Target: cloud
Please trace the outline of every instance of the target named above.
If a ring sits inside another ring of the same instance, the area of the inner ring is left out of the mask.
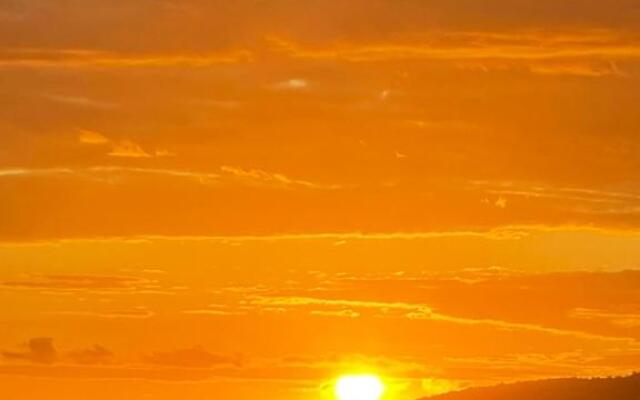
[[[640,45],[617,31],[588,30],[573,33],[533,32],[510,32],[506,33],[486,32],[435,32],[423,35],[420,40],[410,42],[389,44],[383,43],[355,43],[313,48],[305,47],[297,43],[277,38],[267,39],[273,48],[297,58],[334,59],[353,62],[399,60],[404,59],[459,60],[497,59],[502,60],[541,60],[589,57],[640,58]]]
[[[88,348],[64,353],[54,365],[22,364],[0,364],[0,375],[13,375],[62,379],[104,379],[108,380],[133,379],[156,381],[180,381],[225,380],[232,379],[238,381],[288,381],[309,382],[314,387],[332,371],[351,369],[357,366],[365,366],[396,375],[402,374],[423,377],[430,369],[423,363],[408,357],[393,358],[350,353],[332,354],[302,354],[248,359],[242,354],[223,355],[210,352],[201,346],[194,346],[183,349],[156,352],[144,357],[140,360],[116,361],[113,354],[102,346],[96,345]]]
[[[250,183],[274,186],[289,187],[300,187],[312,189],[322,189],[333,190],[338,189],[342,186],[336,185],[326,185],[298,179],[294,179],[282,174],[269,172],[258,169],[246,169],[225,165],[220,168],[221,171],[233,177]]]
[[[332,317],[345,318],[355,318],[360,317],[360,313],[357,312],[350,309],[346,309],[342,310],[314,310],[310,312],[311,315],[318,316]]]
[[[101,133],[88,130],[80,130],[78,137],[80,143],[91,145],[108,145],[112,148],[107,154],[112,157],[129,158],[140,158],[163,157],[173,156],[174,154],[165,149],[157,149],[151,153],[145,150],[138,144],[128,139],[122,140],[113,140]]]
[[[40,337],[31,339],[22,346],[26,349],[22,351],[6,351],[2,352],[3,357],[9,360],[26,361],[37,364],[44,364],[48,365],[60,362],[88,365],[102,365],[109,364],[113,361],[114,354],[102,346],[97,345],[87,348],[71,351],[64,353],[59,353],[53,345],[53,339],[49,337]]]
[[[85,178],[94,176],[98,178],[104,175],[121,174],[137,174],[160,175],[173,178],[180,178],[194,180],[202,184],[217,184],[238,182],[253,186],[266,186],[282,188],[302,188],[320,190],[336,190],[341,189],[343,185],[318,183],[306,180],[289,177],[283,174],[270,172],[258,169],[247,169],[229,166],[223,166],[219,168],[220,173],[192,171],[188,170],[113,166],[96,166],[75,169],[67,168],[55,168],[43,169],[21,168],[0,169],[0,177],[26,177],[46,175],[73,176],[80,178]],[[126,147],[117,149],[119,156],[140,157],[152,157],[136,144],[131,144]],[[89,131],[84,131],[81,140],[88,144],[102,144],[105,136]],[[160,156],[171,153],[159,151],[156,156]],[[111,156],[117,156],[114,152]]]
[[[231,51],[223,53],[197,54],[125,54],[114,52],[100,51],[81,49],[54,49],[10,48],[0,51],[0,67],[53,68],[149,68],[170,67],[203,68],[223,64],[247,63],[252,61],[252,53],[246,50]]]
[[[624,76],[615,63],[616,60],[635,59],[640,58],[640,45],[634,36],[621,32],[602,30],[583,30],[571,32],[548,32],[540,31],[498,32],[482,31],[432,32],[414,36],[409,40],[390,42],[331,43],[312,46],[276,37],[268,37],[267,41],[272,50],[292,58],[312,60],[328,60],[354,63],[417,60],[448,62],[457,67],[482,70],[501,69],[520,69],[539,74],[572,75],[589,77]]]
[[[131,308],[108,309],[98,310],[91,310],[85,311],[81,310],[67,311],[54,311],[49,314],[91,317],[110,319],[144,319],[152,317],[156,314],[144,307],[133,307]]]
[[[95,345],[92,347],[71,351],[65,356],[76,364],[93,365],[106,365],[112,363],[114,356],[112,352],[100,345]]]
[[[561,232],[561,228],[554,229],[541,226],[508,226],[501,228],[470,231],[463,230],[410,232],[334,232],[278,234],[268,234],[244,235],[240,234],[218,235],[158,235],[154,234],[138,235],[45,239],[28,242],[20,241],[4,241],[6,246],[57,246],[63,243],[105,243],[110,242],[143,243],[171,241],[216,242],[229,245],[238,245],[244,242],[275,242],[298,241],[330,241],[334,245],[343,245],[351,241],[412,241],[443,238],[479,238],[494,241],[507,241],[523,239],[538,233],[557,230]],[[590,232],[610,233],[610,231],[576,226],[570,226],[565,229],[574,230],[584,230]],[[0,246],[4,243],[0,240]]]
[[[308,81],[304,79],[298,78],[294,78],[276,83],[273,86],[274,89],[281,90],[292,90],[294,91],[307,89],[310,85]]]
[[[152,295],[174,295],[178,289],[161,285],[157,280],[145,278],[125,276],[69,275],[50,275],[34,274],[29,276],[12,279],[0,280],[0,288],[4,289],[37,291],[41,293],[60,294],[78,292],[83,292],[99,294],[125,294]],[[98,315],[117,317],[147,317],[154,314],[143,308],[100,311]],[[95,315],[95,312],[74,311],[60,313]]]
[[[501,196],[495,201],[495,206],[503,209],[507,207],[507,203],[508,203],[507,199]]]
[[[158,157],[174,157],[175,155],[176,154],[166,149],[156,149],[153,154],[153,156]]]
[[[239,355],[230,356],[214,354],[209,352],[200,346],[196,346],[189,348],[166,352],[157,352],[145,357],[145,361],[152,364],[166,366],[192,368],[209,368],[222,365],[242,366],[243,362],[243,357]]]
[[[152,237],[156,235],[229,239],[236,242],[244,240],[278,240],[287,237],[303,240],[306,232],[312,238],[331,237],[336,240],[419,239],[428,237],[461,236],[468,230],[468,236],[497,237],[503,235],[511,239],[553,227],[559,230],[575,231],[589,226],[599,228],[603,232],[635,232],[640,213],[622,219],[623,213],[638,205],[637,201],[610,198],[607,203],[595,203],[597,196],[574,192],[554,192],[545,188],[555,188],[547,184],[538,190],[535,184],[507,187],[489,184],[482,186],[460,180],[432,189],[434,194],[420,200],[406,191],[418,187],[410,183],[402,187],[386,187],[337,181],[324,181],[314,175],[297,176],[289,169],[277,171],[230,164],[210,170],[194,170],[175,168],[146,168],[109,165],[41,168],[25,168],[15,167],[0,169],[0,180],[12,190],[7,191],[15,200],[7,203],[6,215],[12,214],[13,224],[4,226],[6,241],[18,241],[27,236],[36,239],[107,237],[136,235]],[[117,212],[129,222],[114,225],[105,215],[92,215],[94,223],[86,224],[72,216],[83,213],[82,197],[91,196],[106,209],[113,209],[115,198],[128,205]],[[34,198],[34,214],[19,213],[19,201],[29,195],[26,180],[38,191],[69,192],[68,202],[55,197],[48,201],[43,197]],[[295,213],[295,218],[286,218],[275,228],[272,219],[246,197],[241,201],[242,192],[267,195],[274,213]],[[65,214],[70,223],[63,226],[33,224],[36,219],[44,218],[44,203],[50,204]],[[136,185],[152,185],[165,182],[157,187],[164,195],[154,207],[146,207],[143,194]],[[164,212],[172,200],[179,199],[205,218],[198,223],[188,223],[197,216],[185,208],[169,214]],[[479,202],[485,196],[491,204],[501,197],[508,201],[508,211],[484,206]],[[251,218],[236,218],[224,224],[215,223],[214,219],[232,217],[224,209],[238,216],[252,214]],[[411,210],[415,206],[430,211],[430,217],[416,219]],[[192,196],[179,197],[178,180],[185,180],[182,189],[193,191]],[[372,219],[372,215],[386,215],[383,210],[393,210],[393,217]],[[317,211],[330,209],[334,218],[324,218]],[[616,214],[592,215],[593,211],[620,211]],[[567,200],[567,195],[578,198],[591,198],[590,202]],[[634,193],[621,186],[619,192]],[[84,191],[89,185],[94,188],[89,192]],[[467,210],[463,216],[457,209]],[[556,199],[548,195],[563,196]],[[213,207],[203,207],[206,202]],[[44,179],[51,176],[59,179]]]
[[[570,75],[584,77],[590,77],[597,78],[610,76],[621,77],[626,77],[629,75],[620,69],[615,62],[598,63],[596,62],[582,62],[584,63],[575,62],[571,63],[567,62],[557,62],[555,63],[543,63],[533,64],[529,66],[530,72],[543,75]]]
[[[280,306],[307,306],[311,305],[347,307],[378,310],[383,313],[387,313],[392,310],[411,311],[415,311],[423,313],[426,315],[432,314],[431,308],[423,304],[415,304],[400,302],[388,302],[332,299],[305,297],[278,297],[256,296],[248,300],[249,304],[257,305]]]
[[[243,355],[223,355],[210,352],[201,346],[194,346],[183,349],[156,352],[144,357],[141,361],[115,362],[112,353],[104,347],[97,345],[89,348],[63,353],[56,358],[56,365],[28,360],[30,364],[18,363],[0,365],[0,374],[8,375],[65,379],[137,380],[177,382],[232,379],[239,382],[262,381],[273,381],[308,382],[314,386],[335,371],[347,371],[365,368],[393,378],[394,385],[416,383],[423,392],[434,394],[465,386],[472,382],[476,384],[569,375],[590,376],[617,374],[632,370],[640,356],[639,348],[610,348],[594,353],[586,350],[543,353],[490,354],[486,355],[478,350],[467,356],[459,352],[454,356],[400,356],[388,357],[346,352],[314,352],[307,354],[295,354],[273,358],[254,358],[247,360]]]
[[[80,275],[34,275],[26,279],[14,280],[8,280],[0,283],[1,286],[20,289],[39,289],[66,291],[89,290],[120,290],[137,288],[151,282],[141,278],[132,277],[110,276]]]
[[[209,184],[219,181],[220,175],[215,173],[172,169],[150,168],[129,167],[113,166],[96,166],[76,171],[79,176],[87,173],[92,174],[112,174],[116,173],[129,174],[138,174],[159,175],[174,178],[178,178],[194,180],[203,184]]]
[[[566,319],[565,308],[558,308],[556,313],[546,313],[541,318],[537,302],[548,301],[546,293],[558,293],[555,301],[565,307],[571,304],[580,304],[580,292],[599,285],[618,287],[620,295],[615,297],[634,304],[637,296],[626,292],[617,282],[623,279],[627,281],[626,286],[632,287],[638,278],[637,272],[592,274],[586,273],[525,275],[509,273],[487,274],[470,271],[470,280],[465,271],[453,273],[450,277],[436,275],[432,276],[412,277],[402,275],[376,279],[359,278],[355,279],[325,278],[311,287],[322,290],[309,289],[272,291],[270,295],[248,293],[240,305],[254,307],[257,312],[275,308],[291,312],[315,315],[337,315],[347,309],[365,318],[369,317],[432,321],[453,324],[463,327],[483,327],[506,332],[520,332],[571,338],[600,345],[637,345],[633,335],[627,336],[628,332],[609,330],[605,333],[591,326],[581,325]],[[631,327],[638,321],[636,315],[575,310],[572,317],[589,318],[609,318],[621,326]],[[522,302],[510,305],[504,304],[503,299],[508,296],[519,296],[523,298]],[[518,318],[524,308],[534,317],[527,319]],[[431,299],[438,307],[418,300]],[[380,296],[381,287],[389,295]],[[593,289],[595,295],[604,289]],[[469,305],[460,308],[460,301]],[[318,293],[326,293],[328,297],[321,297]],[[289,293],[282,296],[278,292]]]
[[[42,337],[40,338],[34,338],[28,341],[25,345],[26,349],[23,351],[12,352],[6,351],[1,354],[6,358],[12,360],[22,360],[42,364],[50,364],[54,362],[58,359],[58,354],[54,347],[52,338]]]
[[[186,310],[182,311],[183,314],[198,315],[217,317],[234,316],[245,315],[248,313],[241,311],[235,310],[229,310],[222,308],[205,308],[201,309]]]
[[[590,320],[603,321],[616,326],[624,328],[633,328],[640,327],[640,313],[621,313],[609,311],[584,308],[577,308],[571,311],[570,315],[572,318]]]
[[[118,180],[133,176],[155,175],[175,179],[183,179],[192,181],[202,185],[222,184],[221,175],[217,173],[174,169],[133,167],[117,166],[91,166],[93,167],[75,168],[14,168],[0,169],[0,178],[19,178],[46,177],[46,176],[86,180],[86,179],[106,181],[112,184]]]
[[[483,197],[480,202],[486,205],[490,205],[499,208],[504,209],[507,207],[508,201],[505,197],[501,196],[500,196],[495,199],[495,201],[491,201],[488,197]]]
[[[547,185],[538,183],[499,181],[471,181],[471,186],[480,190],[485,194],[498,196],[495,206],[502,208],[500,199],[505,200],[502,205],[506,206],[506,196],[521,198],[528,201],[553,202],[556,207],[561,206],[574,212],[583,213],[618,213],[622,214],[636,212],[640,201],[640,192],[628,190],[604,190],[596,188],[567,187]],[[483,202],[489,201],[485,196]]]
[[[141,146],[129,140],[123,140],[118,142],[112,143],[112,150],[107,154],[114,157],[133,158],[149,158],[153,155],[143,150]]]
[[[87,97],[77,96],[71,96],[55,95],[47,94],[49,95],[44,95],[44,97],[54,102],[68,105],[73,106],[85,108],[104,109],[108,109],[115,108],[117,104],[101,101],[95,100]]]
[[[18,177],[51,176],[70,175],[74,174],[74,170],[69,168],[7,168],[5,169],[0,169],[0,177]]]
[[[81,143],[86,144],[99,145],[104,144],[108,144],[112,141],[102,134],[98,132],[87,130],[81,130],[78,135],[78,139]]]

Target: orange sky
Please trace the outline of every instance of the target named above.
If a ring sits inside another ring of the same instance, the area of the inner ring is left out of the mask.
[[[635,0],[487,0],[211,1],[199,0],[0,0],[0,385],[6,399],[176,399],[299,400],[331,398],[329,387],[335,376],[352,371],[377,372],[389,382],[388,400],[410,399],[470,386],[549,377],[624,374],[640,364],[640,141],[640,4]]]

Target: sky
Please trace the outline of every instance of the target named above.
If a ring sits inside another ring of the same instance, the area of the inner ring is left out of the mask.
[[[388,400],[413,399],[473,386],[556,377],[625,375],[640,364],[640,112],[640,3],[635,0],[349,0],[207,0],[0,0],[0,384],[5,399],[178,399],[297,400],[332,399],[331,384],[343,373],[375,372],[386,380]]]

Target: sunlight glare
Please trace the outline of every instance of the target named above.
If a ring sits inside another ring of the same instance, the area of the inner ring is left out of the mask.
[[[335,387],[335,392],[338,400],[379,400],[384,391],[384,385],[379,377],[372,375],[352,375],[339,378]]]

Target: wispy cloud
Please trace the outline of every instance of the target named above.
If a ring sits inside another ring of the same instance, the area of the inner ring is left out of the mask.
[[[96,131],[86,130],[79,130],[78,139],[80,143],[91,145],[107,145],[111,147],[111,149],[107,154],[112,157],[131,158],[141,158],[162,157],[173,156],[172,153],[164,149],[157,149],[153,152],[149,152],[144,149],[138,144],[131,140],[126,139],[122,140],[114,140],[110,139],[105,135]]]
[[[159,175],[174,178],[187,179],[194,180],[203,184],[208,184],[219,181],[221,175],[216,173],[192,171],[188,170],[173,169],[153,168],[127,167],[115,166],[95,166],[77,170],[76,173],[80,176],[86,173],[107,174],[140,174]]]
[[[613,325],[625,328],[631,328],[640,327],[640,313],[625,313],[602,310],[583,308],[576,308],[569,314],[572,318],[601,321],[607,322]]]
[[[7,168],[3,169],[0,169],[0,177],[21,177],[42,176],[46,176],[65,175],[74,174],[74,170],[70,168]]]
[[[615,60],[636,59],[640,57],[640,45],[635,37],[620,32],[601,30],[586,30],[571,33],[534,31],[526,32],[435,32],[426,33],[405,41],[369,43],[344,43],[308,45],[277,37],[266,38],[272,50],[293,58],[316,60],[329,60],[347,62],[378,62],[408,60],[425,60],[450,62],[463,68],[492,69],[523,68],[533,73],[544,74],[563,74],[593,77],[612,76],[625,76],[615,64]]]
[[[114,157],[135,158],[149,158],[153,155],[144,150],[141,146],[134,142],[129,140],[123,140],[112,144],[112,150],[107,154]]]
[[[79,49],[55,49],[13,48],[0,51],[0,67],[58,68],[131,68],[154,67],[179,67],[200,68],[223,64],[251,62],[252,58],[251,52],[244,50],[204,54],[125,54],[113,52]]]
[[[108,309],[82,310],[72,310],[66,311],[64,310],[51,312],[50,314],[62,316],[66,315],[69,316],[74,316],[89,317],[111,319],[144,319],[152,317],[156,314],[153,311],[149,310],[145,307],[139,306],[139,307]]]
[[[320,316],[330,317],[347,318],[356,318],[360,316],[360,313],[350,309],[345,309],[343,310],[314,310],[310,312],[311,315]]]
[[[543,63],[533,64],[529,66],[530,72],[543,75],[571,75],[585,77],[591,77],[596,78],[612,76],[617,77],[626,77],[629,75],[620,69],[616,63],[612,61],[604,62],[593,61],[595,62],[569,62]]]
[[[491,32],[435,32],[423,35],[420,40],[405,43],[383,44],[346,44],[323,47],[310,48],[297,43],[279,38],[268,38],[269,43],[276,49],[297,58],[334,59],[348,61],[381,61],[399,59],[441,59],[448,60],[481,59],[542,60],[583,57],[599,57],[636,58],[640,56],[640,44],[617,32],[592,30],[577,32],[573,34],[546,32],[497,33]]]
[[[134,287],[146,280],[134,277],[110,276],[84,275],[35,275],[30,277],[17,280],[6,280],[1,283],[3,286],[8,287],[30,289],[66,290],[122,289]]]
[[[224,173],[236,178],[250,183],[268,185],[287,187],[299,187],[313,189],[323,189],[332,190],[339,189],[341,185],[329,185],[321,184],[309,181],[291,178],[283,174],[269,172],[258,169],[246,169],[230,166],[223,166],[219,169]]]
[[[292,90],[292,91],[308,89],[310,84],[307,80],[299,78],[292,78],[287,80],[276,83],[272,85],[273,88],[279,90]]]
[[[634,191],[616,190],[610,190],[594,188],[566,187],[524,182],[512,182],[472,181],[471,185],[485,194],[498,196],[495,205],[500,207],[499,201],[506,206],[509,198],[516,198],[541,201],[551,201],[577,212],[600,213],[622,213],[637,212],[640,208],[640,193]]]
[[[117,105],[114,103],[103,101],[81,96],[71,96],[51,94],[47,94],[43,96],[53,102],[64,104],[77,107],[85,108],[104,109],[108,109],[115,108]]]
[[[128,174],[135,175],[159,175],[171,178],[193,180],[201,184],[221,184],[240,183],[245,185],[274,187],[285,189],[338,190],[344,186],[337,184],[324,184],[301,179],[292,178],[280,173],[275,173],[257,169],[245,169],[237,167],[225,166],[220,167],[219,172],[208,172],[174,169],[110,166],[95,166],[82,168],[45,168],[41,169],[25,168],[14,168],[0,169],[0,177],[22,177],[26,178],[37,176],[66,176],[80,178],[99,178],[109,175],[119,174],[124,175]],[[117,153],[111,153],[112,156],[133,157],[152,157],[134,143],[128,143],[125,147],[116,149]],[[99,145],[113,143],[101,134],[89,131],[83,131],[79,140],[86,144]]]
[[[171,241],[216,242],[229,245],[238,245],[244,242],[318,241],[328,241],[336,245],[344,245],[351,241],[414,241],[441,238],[465,238],[472,237],[495,241],[504,241],[519,240],[537,233],[554,230],[589,231],[587,232],[600,231],[591,227],[571,226],[552,228],[541,226],[507,226],[493,229],[405,232],[401,231],[393,232],[362,232],[358,231],[346,232],[328,232],[254,235],[199,235],[195,236],[183,235],[154,235],[114,236],[87,238],[65,238],[28,242],[5,242],[5,246],[56,246],[62,243],[79,243],[86,242],[95,243],[106,242],[145,243]],[[200,179],[199,177],[185,176],[191,179]],[[157,173],[153,170],[142,173]],[[606,234],[611,231],[601,230]],[[628,233],[626,230],[621,233]],[[0,241],[0,246],[4,245]]]
[[[128,276],[73,275],[47,275],[35,274],[28,276],[0,281],[0,288],[25,291],[36,291],[41,293],[64,294],[81,292],[99,294],[152,294],[171,295],[176,291],[171,288],[163,286],[156,280],[152,279]],[[136,309],[131,311],[131,315],[140,315],[143,310]],[[128,310],[122,314],[129,314]],[[111,314],[118,314],[117,311]]]
[[[309,314],[319,316],[336,315],[353,317],[363,315],[359,310],[369,310],[368,314],[380,317],[405,318],[412,320],[426,320],[466,326],[484,326],[504,331],[529,332],[555,336],[572,337],[576,339],[616,344],[635,343],[635,339],[628,337],[616,337],[581,331],[549,327],[531,323],[514,322],[496,319],[483,318],[461,317],[438,312],[428,305],[420,303],[357,300],[311,297],[288,296],[290,297],[256,295],[258,296],[250,296],[242,302],[243,307],[248,306],[255,306],[257,311],[266,311],[270,309],[293,308],[308,309]],[[234,310],[231,305],[230,310]]]
[[[100,133],[95,131],[85,130],[81,130],[78,134],[78,139],[80,143],[96,145],[107,144],[111,142],[107,137]]]

